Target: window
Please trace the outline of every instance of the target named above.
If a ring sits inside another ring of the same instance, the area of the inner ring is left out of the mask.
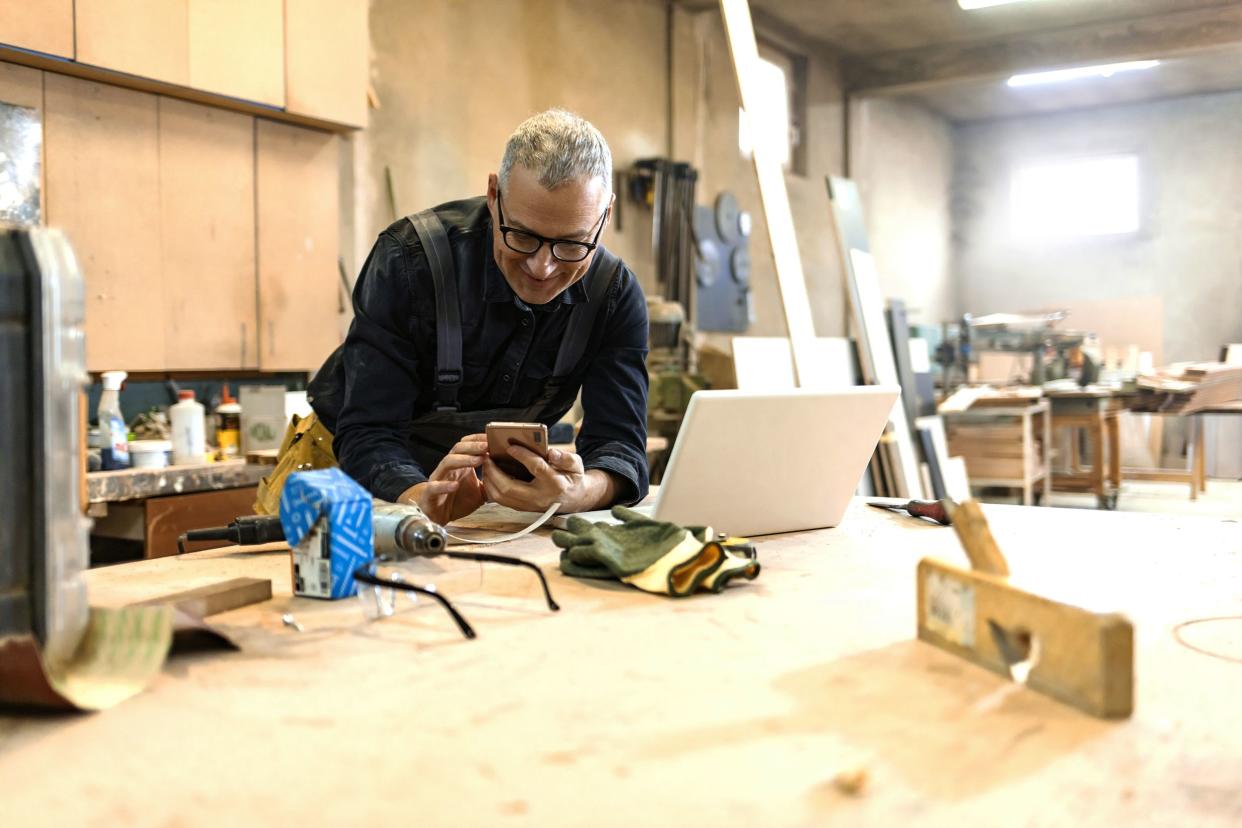
[[[1062,240],[1083,237],[1137,233],[1140,225],[1138,159],[1135,155],[1117,155],[1030,164],[1014,169],[1011,180],[1011,230],[1015,238],[1030,241]]]
[[[739,150],[745,158],[751,157],[755,141],[762,141],[775,147],[783,168],[787,171],[805,173],[804,152],[802,145],[802,90],[805,86],[806,60],[761,41],[759,48],[758,82],[763,91],[761,98],[762,109],[749,118],[744,110],[739,107]]]

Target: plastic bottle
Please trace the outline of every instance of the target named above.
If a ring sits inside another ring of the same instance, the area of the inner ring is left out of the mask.
[[[241,406],[230,394],[227,383],[222,390],[222,403],[215,409],[216,423],[216,439],[220,452],[224,459],[236,458],[240,451],[240,420]]]
[[[128,373],[124,371],[109,371],[102,374],[103,389],[97,409],[97,415],[105,446],[101,450],[102,469],[107,470],[123,469],[131,467],[128,446],[128,430],[119,403],[119,392]]]
[[[172,438],[172,456],[174,465],[205,463],[206,446],[205,437],[205,407],[195,399],[195,393],[190,390],[181,390],[179,394],[179,402],[169,407]]]

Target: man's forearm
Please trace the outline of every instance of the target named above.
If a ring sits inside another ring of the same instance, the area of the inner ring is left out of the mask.
[[[610,507],[615,499],[618,488],[618,481],[612,473],[602,469],[588,469],[584,475],[584,489],[580,503],[564,504],[562,510],[579,512],[596,510]]]

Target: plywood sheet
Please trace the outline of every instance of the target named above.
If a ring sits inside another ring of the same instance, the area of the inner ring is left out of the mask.
[[[325,119],[361,128],[367,125],[367,92],[369,77],[369,55],[368,8],[365,0],[285,0],[285,55],[286,109],[291,112]]]
[[[188,14],[189,60],[189,84],[194,88],[279,107],[285,105],[284,48],[284,4],[282,0],[189,0]]]
[[[152,95],[49,73],[45,77],[45,150],[47,162],[46,222],[64,229],[74,249],[86,280],[86,344],[88,369],[162,370],[164,345],[158,154],[157,99]]]
[[[260,367],[264,370],[316,370],[340,340],[337,332],[338,250],[338,141],[337,136],[260,119],[257,124],[257,220],[259,277]]]
[[[77,58],[80,62],[180,85],[189,85],[188,35],[188,0],[75,0]]]
[[[74,0],[0,0],[0,43],[70,59],[74,58]]]
[[[44,123],[43,74],[40,70],[0,61],[0,102],[31,108],[37,112],[40,123]],[[41,150],[40,179],[40,216],[46,217],[46,139]],[[0,11],[4,3],[0,0]]]
[[[736,387],[741,390],[753,392],[784,391],[796,388],[790,344],[789,339],[784,337],[753,337],[739,336],[732,339],[732,345]]]
[[[253,117],[163,97],[159,101],[159,192],[164,290],[165,365],[168,370],[254,368],[258,366],[254,186],[254,121]]]

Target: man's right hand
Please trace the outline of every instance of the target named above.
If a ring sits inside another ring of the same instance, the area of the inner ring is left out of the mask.
[[[487,439],[485,434],[472,434],[462,438],[443,459],[425,482],[414,485],[400,495],[397,502],[414,503],[433,521],[442,525],[470,514],[487,502],[483,484],[474,470],[481,466],[487,451]]]

